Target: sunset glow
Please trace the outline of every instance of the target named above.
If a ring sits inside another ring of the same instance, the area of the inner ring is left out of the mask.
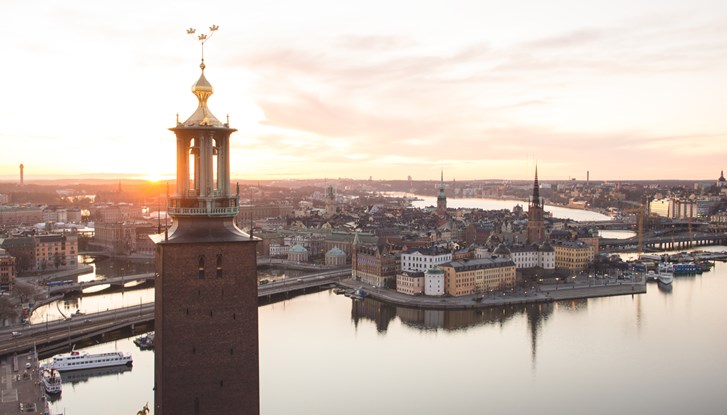
[[[216,90],[208,105],[220,121],[228,115],[233,129],[232,177],[245,179],[340,177],[386,179],[436,179],[441,168],[455,179],[530,179],[536,160],[545,180],[576,178],[598,180],[683,178],[714,180],[727,165],[727,121],[722,104],[727,93],[727,2],[714,0],[680,1],[577,1],[571,0],[506,2],[486,1],[373,1],[362,3],[319,0],[308,2],[273,1],[249,4],[221,1],[144,2],[133,0],[113,5],[89,1],[54,2],[3,1],[2,46],[5,99],[0,101],[0,180],[16,180],[20,162],[25,164],[26,180],[63,176],[107,178],[140,177],[153,181],[174,176],[175,141],[168,129],[194,112],[197,102],[189,87],[199,76],[200,46],[186,35],[185,28],[219,25],[220,31],[205,46],[206,77]]]

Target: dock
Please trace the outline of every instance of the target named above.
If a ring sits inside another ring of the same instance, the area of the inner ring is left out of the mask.
[[[40,380],[37,359],[34,353],[6,355],[0,359],[0,414],[7,414],[44,414],[46,409],[46,397]]]

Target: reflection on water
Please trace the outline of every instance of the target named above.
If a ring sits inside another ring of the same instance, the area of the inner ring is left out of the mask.
[[[443,311],[410,309],[388,305],[372,300],[357,301],[325,291],[259,307],[260,339],[261,415],[303,413],[332,414],[415,413],[419,415],[480,413],[507,414],[537,413],[542,414],[723,413],[726,403],[723,392],[727,389],[727,330],[723,321],[727,311],[727,264],[717,263],[712,271],[696,276],[675,278],[671,292],[661,291],[657,283],[649,283],[647,294],[474,310]],[[53,408],[75,415],[106,413],[136,413],[147,401],[153,402],[153,352],[139,352],[130,340],[134,337],[93,347],[96,351],[131,351],[134,358],[134,370],[113,376],[90,377],[88,381],[71,384]],[[726,247],[712,247],[719,252]]]
[[[672,284],[666,284],[659,281],[656,282],[659,291],[666,294],[670,294],[672,291]]]
[[[131,371],[133,367],[122,365],[118,366],[100,368],[77,370],[63,372],[62,377],[63,383],[73,383],[86,382],[93,378],[108,376],[120,375]]]
[[[465,331],[484,325],[491,325],[502,326],[513,318],[525,316],[530,335],[531,355],[534,365],[537,352],[537,344],[538,332],[542,327],[545,320],[553,313],[556,308],[564,310],[582,311],[587,308],[588,300],[579,300],[563,301],[555,303],[543,303],[461,310],[436,310],[408,308],[390,305],[370,298],[352,301],[351,318],[356,328],[363,319],[375,323],[377,332],[382,333],[386,332],[391,322],[397,319],[405,326],[419,330]]]

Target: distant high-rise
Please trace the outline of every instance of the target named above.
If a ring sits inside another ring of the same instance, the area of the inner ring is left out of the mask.
[[[545,239],[544,218],[544,202],[539,193],[539,187],[537,167],[536,165],[533,189],[533,194],[529,202],[528,213],[527,242],[528,244],[540,242]]]
[[[191,88],[198,100],[198,108],[187,120],[170,129],[176,136],[176,192],[169,197],[167,210],[174,222],[168,232],[151,236],[156,244],[155,313],[155,414],[259,414],[259,381],[256,240],[238,228],[233,220],[239,211],[239,191],[232,195],[230,185],[230,135],[237,130],[229,127],[229,121],[223,124],[210,111],[206,102],[214,90],[204,76],[205,64],[202,58],[202,74]]]
[[[24,166],[22,163],[19,165],[20,175],[20,184],[21,186],[24,185]]]
[[[443,170],[441,171],[440,184],[439,191],[437,199],[437,214],[443,217],[446,213],[447,205],[447,200],[445,190],[445,185],[443,179]]]

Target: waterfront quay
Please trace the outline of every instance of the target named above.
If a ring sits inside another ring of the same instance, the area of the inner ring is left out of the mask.
[[[44,413],[46,399],[39,376],[38,362],[33,353],[6,355],[0,359],[0,414],[8,414],[27,413],[40,414]]]
[[[646,294],[646,280],[643,276],[630,280],[606,279],[602,280],[587,278],[580,280],[566,283],[546,284],[540,284],[531,289],[517,289],[495,292],[454,297],[413,296],[397,292],[393,290],[366,285],[352,279],[341,280],[339,284],[350,289],[356,290],[361,289],[366,293],[367,297],[395,305],[411,308],[434,309],[469,309],[484,308],[519,304],[542,303],[557,301],[624,295]]]

